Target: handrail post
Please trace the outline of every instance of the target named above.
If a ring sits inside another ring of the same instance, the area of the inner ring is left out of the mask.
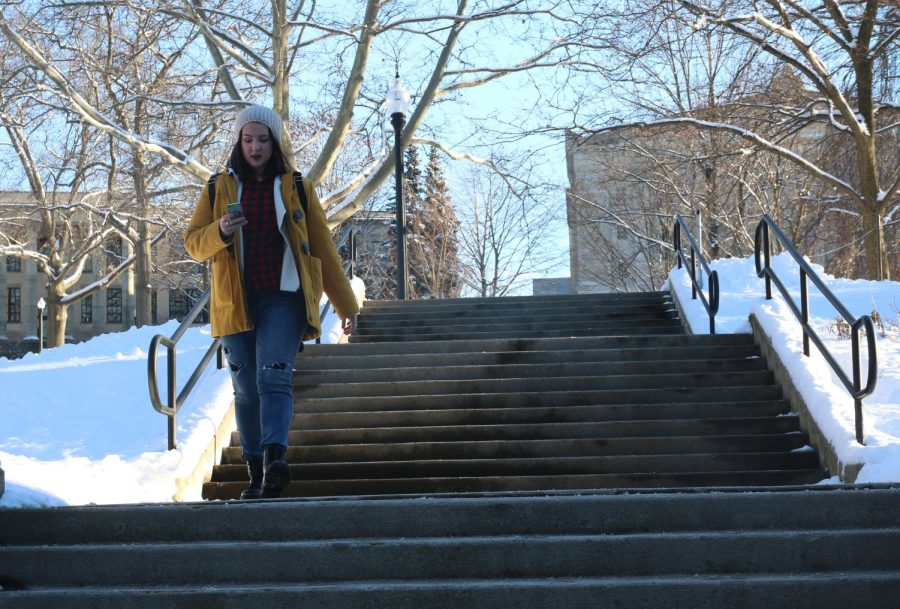
[[[802,316],[803,348],[804,355],[810,357],[809,336],[807,329],[809,321],[809,302],[808,295],[807,274],[804,269],[800,269],[801,310]]]
[[[357,243],[355,230],[351,228],[350,233],[349,239],[350,245],[350,267],[349,271],[350,279],[354,278],[356,273]]]
[[[771,254],[768,224],[764,224],[762,233],[763,237],[763,249],[765,276],[765,281],[766,299],[769,300],[773,299],[771,285]]]
[[[697,299],[697,294],[696,267],[695,252],[693,248],[691,250],[691,266],[692,288],[692,299]]]
[[[176,350],[174,347],[167,350],[167,404],[173,411],[177,410],[176,379]],[[176,448],[176,415],[174,414],[168,418],[168,447],[171,451]]]
[[[717,271],[711,271],[699,247],[690,230],[685,224],[681,216],[676,215],[673,230],[673,248],[676,258],[677,268],[681,268],[688,263],[681,245],[683,233],[690,245],[690,275],[692,291],[692,299],[700,299],[710,318],[710,333],[715,335],[715,317],[718,311],[719,297]],[[702,279],[703,273],[708,274],[709,280],[708,288],[709,292],[708,300],[703,293],[703,283]],[[698,270],[697,266],[698,258],[700,266],[698,282]]]
[[[863,424],[862,399],[858,396],[861,390],[861,372],[860,359],[859,336],[858,328],[853,330],[851,337],[852,366],[854,393],[854,399],[856,438],[859,443],[865,445],[864,437]]]
[[[683,266],[682,261],[681,242],[680,225],[677,218],[673,230],[673,244],[675,252],[677,268],[682,268]]]

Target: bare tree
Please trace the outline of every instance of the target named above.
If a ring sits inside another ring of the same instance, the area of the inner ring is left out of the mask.
[[[566,251],[555,249],[550,234],[558,219],[554,210],[559,202],[547,190],[530,185],[527,174],[520,176],[520,181],[512,184],[500,174],[482,165],[471,165],[464,175],[464,195],[455,202],[461,221],[458,229],[460,254],[464,269],[463,278],[467,291],[482,297],[501,297],[516,291],[532,276],[547,271],[568,255]]]
[[[207,106],[219,102],[219,108],[267,97],[289,125],[296,112],[327,120],[306,142],[295,142],[290,148],[317,152],[306,174],[315,186],[326,183],[353,136],[364,133],[370,153],[366,163],[322,198],[333,224],[351,216],[393,172],[393,158],[385,144],[380,106],[391,74],[379,65],[372,66],[372,55],[399,58],[399,48],[415,46],[419,59],[410,71],[404,66],[404,77],[414,85],[415,103],[404,129],[403,144],[407,146],[437,100],[524,70],[564,63],[568,58],[553,25],[570,23],[554,11],[564,2],[547,2],[534,9],[524,0],[477,3],[472,10],[468,0],[443,2],[424,8],[421,4],[401,1],[369,0],[360,7],[335,8],[314,3],[275,0],[265,8],[231,0],[152,1],[137,5],[120,0],[106,0],[90,4],[107,7],[129,6],[130,12],[171,17],[186,27],[172,30],[171,46],[182,49],[182,38],[200,30],[203,59],[199,45],[188,46],[191,58],[206,70],[196,76],[196,86],[182,98],[154,99],[160,104]],[[203,181],[212,170],[178,142],[146,136],[119,116],[111,116],[95,106],[68,78],[68,64],[59,63],[37,44],[29,24],[16,28],[5,8],[0,14],[0,32],[17,47],[23,57],[46,76],[49,88],[87,123]],[[496,21],[545,23],[533,30],[546,32],[509,51],[472,66],[467,37],[476,40]],[[29,19],[49,9],[22,4],[18,11],[35,10]],[[57,5],[61,11],[77,10],[81,3]],[[227,125],[213,126],[218,136],[227,135]],[[170,76],[186,69],[174,63]],[[312,84],[297,88],[297,82]]]
[[[135,256],[119,249],[106,257],[112,261],[104,268],[96,268],[97,280],[85,287],[77,287],[87,267],[110,242],[133,244],[139,237],[135,226],[148,221],[127,211],[117,211],[97,202],[104,197],[104,191],[90,192],[86,185],[103,174],[102,165],[90,153],[103,138],[76,123],[67,126],[64,136],[55,140],[64,147],[38,154],[32,149],[31,138],[56,127],[49,121],[29,114],[35,111],[30,99],[15,101],[4,99],[0,119],[29,185],[28,192],[7,193],[0,217],[0,255],[15,256],[35,262],[46,281],[48,301],[47,343],[51,346],[63,345],[69,306],[104,289],[134,262]]]
[[[758,100],[754,105],[757,116],[767,112],[769,119],[752,125],[710,113],[707,108],[670,108],[667,117],[644,104],[640,120],[620,120],[596,130],[689,126],[725,137],[739,138],[746,146],[782,157],[834,191],[827,203],[847,202],[861,220],[869,278],[890,278],[884,230],[900,203],[900,168],[895,159],[886,165],[882,141],[888,138],[896,126],[897,106],[888,99],[876,99],[875,93],[893,91],[876,78],[876,68],[895,54],[900,43],[900,11],[894,3],[881,0],[826,0],[816,6],[791,0],[762,0],[738,2],[700,2],[688,0],[665,1],[653,5],[628,3],[629,10],[641,10],[666,24],[677,24],[690,35],[677,39],[686,45],[709,37],[712,32],[725,35],[729,44],[740,43],[757,50],[760,58],[744,67],[773,75],[778,67],[789,67],[802,78],[803,87],[815,92],[803,100],[790,95],[781,100]],[[817,155],[817,148],[792,146],[789,140],[815,133],[819,139],[842,138],[845,151],[854,161],[849,167],[833,166],[838,172],[829,171],[828,160]],[[619,49],[628,69],[644,69],[649,81],[665,70],[646,61],[649,51],[656,49],[653,38],[642,37],[645,45]],[[675,90],[693,86],[688,80],[677,80]]]

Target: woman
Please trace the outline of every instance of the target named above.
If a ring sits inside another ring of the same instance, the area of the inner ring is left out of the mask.
[[[222,339],[233,382],[236,417],[243,455],[248,465],[250,484],[240,498],[278,497],[291,480],[290,468],[285,458],[293,409],[292,373],[294,360],[303,342],[320,336],[319,302],[324,288],[337,314],[346,321],[345,334],[351,334],[356,324],[358,304],[345,273],[315,192],[305,179],[302,186],[308,207],[306,211],[281,147],[283,120],[273,109],[251,105],[237,114],[232,133],[235,142],[226,172],[215,178],[214,201],[210,201],[210,184],[202,191],[183,241],[189,256],[199,261],[212,258],[211,332]]]

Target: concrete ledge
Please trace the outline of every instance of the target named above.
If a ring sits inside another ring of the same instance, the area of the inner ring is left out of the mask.
[[[862,467],[863,463],[842,463],[838,457],[833,446],[822,432],[810,411],[803,397],[794,384],[782,360],[772,344],[771,340],[763,330],[755,315],[751,314],[749,319],[753,332],[754,340],[759,347],[766,360],[768,369],[774,373],[776,380],[783,390],[792,410],[798,414],[800,421],[801,427],[809,436],[811,442],[817,450],[820,458],[820,462],[831,476],[837,475],[843,483],[853,483]]]
[[[221,462],[222,449],[230,444],[231,434],[236,428],[236,421],[233,401],[232,403],[196,464],[190,474],[176,479],[176,490],[172,500],[177,502],[198,500],[201,495],[203,484],[210,481],[213,467]]]

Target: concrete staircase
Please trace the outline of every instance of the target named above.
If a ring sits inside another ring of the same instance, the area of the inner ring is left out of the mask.
[[[286,496],[312,496],[578,489],[761,486],[814,483],[827,477],[749,335],[686,336],[667,293],[366,303],[351,345],[310,345],[297,362],[295,415],[288,454],[294,480]],[[236,433],[204,490],[205,499],[234,499],[247,485],[247,474]]]
[[[287,498],[270,501],[0,510],[0,609],[74,608],[157,609],[162,607],[303,609],[440,608],[596,609],[602,607],[710,609],[732,607],[845,609],[895,607],[900,596],[900,488],[811,485],[827,476],[748,336],[684,336],[666,294],[618,297],[585,297],[368,304],[353,345],[309,347],[298,360],[296,413],[289,452],[294,478]],[[210,499],[234,498],[247,483],[236,437],[203,493]]]
[[[0,608],[21,609],[75,608],[156,609],[164,608],[221,609],[250,607],[324,609],[556,608],[593,609],[604,607],[699,609],[729,607],[779,609],[896,608],[900,581],[899,490],[887,488],[831,490],[815,486],[809,489],[702,492],[595,492],[413,498],[331,499],[77,508],[0,510]]]

